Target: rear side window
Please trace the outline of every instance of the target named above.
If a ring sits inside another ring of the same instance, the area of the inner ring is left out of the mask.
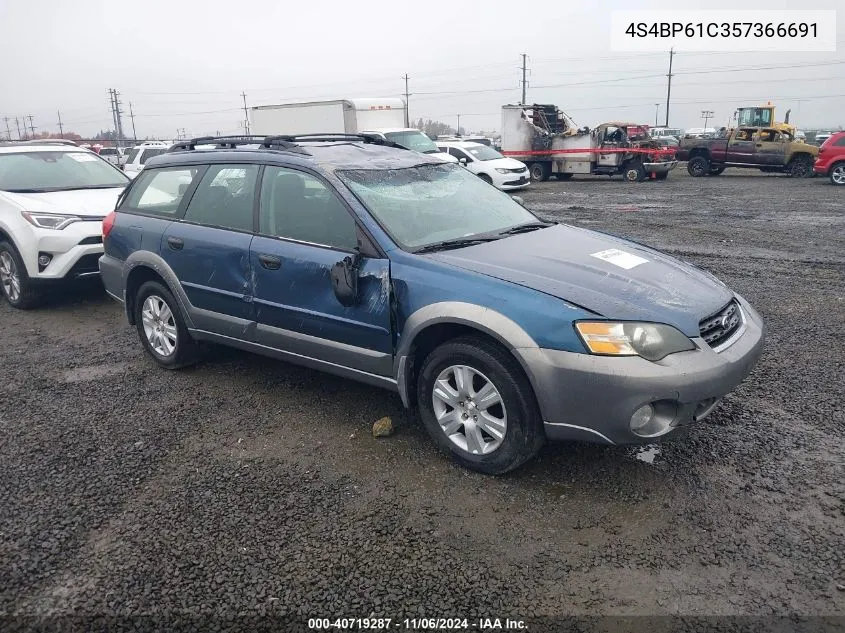
[[[833,146],[841,147],[845,146],[845,135],[844,135],[840,137],[834,142],[830,144]]]
[[[140,149],[138,148],[134,148],[129,151],[129,154],[127,160],[128,163],[132,163],[138,155],[140,151]]]
[[[187,208],[184,220],[204,225],[252,232],[253,225],[254,194],[259,167],[255,165],[212,165],[203,177]]]
[[[145,214],[171,216],[175,215],[183,198],[200,170],[196,165],[189,167],[181,167],[154,169],[142,172],[137,179],[126,196],[119,210],[135,210]]]

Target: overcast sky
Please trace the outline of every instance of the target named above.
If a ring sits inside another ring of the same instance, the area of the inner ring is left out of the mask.
[[[668,53],[612,53],[609,30],[611,9],[679,8],[678,2],[515,2],[511,0],[342,1],[228,0],[0,0],[0,77],[0,135],[5,135],[5,116],[16,139],[15,118],[33,114],[36,131],[56,131],[59,109],[66,128],[86,136],[113,127],[107,89],[120,90],[126,132],[133,130],[128,108],[131,101],[138,137],[174,138],[181,127],[188,136],[241,130],[244,92],[249,105],[341,98],[398,96],[404,91],[403,73],[410,75],[410,116],[438,119],[454,126],[459,113],[462,126],[474,131],[499,129],[501,104],[519,102],[520,53],[529,54],[528,102],[557,103],[581,126],[622,119],[654,124],[657,102],[661,124],[664,118]],[[717,124],[724,125],[737,106],[775,102],[779,121],[788,107],[800,128],[845,126],[845,10],[840,12],[836,53],[678,53],[674,59],[670,126],[701,127],[700,110],[714,110]],[[707,8],[759,8],[764,19],[766,7],[834,9],[845,4],[832,0],[810,0],[804,3],[771,0],[767,2],[708,2]],[[533,16],[531,6],[543,8]]]

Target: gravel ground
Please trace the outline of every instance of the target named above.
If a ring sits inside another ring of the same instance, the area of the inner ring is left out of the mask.
[[[693,179],[677,169],[667,181],[632,184],[604,178],[542,183],[523,193],[527,205],[544,216],[629,237],[698,264],[716,274],[755,305],[769,325],[768,347],[756,371],[703,423],[681,437],[646,450],[571,444],[548,445],[538,459],[510,476],[490,478],[462,470],[443,458],[393,394],[249,354],[220,349],[203,365],[177,372],[161,371],[145,357],[133,329],[96,283],[57,295],[49,307],[25,314],[0,305],[0,616],[181,616],[202,630],[231,618],[274,615],[281,628],[292,629],[307,617],[546,617],[566,615],[807,616],[845,616],[845,487],[843,483],[845,274],[843,193],[819,178],[799,181],[730,170],[720,177]],[[388,439],[372,439],[370,425],[383,415],[392,416],[398,432]],[[529,630],[553,630],[555,621],[546,619]],[[35,627],[36,620],[15,620],[22,628]]]

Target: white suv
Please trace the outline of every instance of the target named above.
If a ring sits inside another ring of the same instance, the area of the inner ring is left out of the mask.
[[[133,178],[143,169],[145,162],[154,156],[165,153],[170,146],[170,144],[158,141],[148,141],[136,146],[129,150],[128,156],[122,168],[128,177]]]
[[[99,274],[98,261],[103,251],[101,221],[108,213],[114,210],[118,197],[129,181],[123,173],[93,152],[83,149],[70,142],[40,142],[34,143],[0,143],[0,287],[4,296],[13,307],[25,309],[35,307],[48,283]]]
[[[438,141],[438,146],[441,151],[449,153],[470,171],[489,183],[502,190],[514,190],[526,187],[530,184],[530,176],[527,166],[520,161],[504,156],[491,147],[477,142],[461,141]]]

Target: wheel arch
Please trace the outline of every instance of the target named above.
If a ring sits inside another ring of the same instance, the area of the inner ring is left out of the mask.
[[[701,147],[697,147],[699,148],[694,148],[689,151],[688,161],[696,157],[702,157],[708,160],[712,158],[709,149]]]
[[[418,369],[427,354],[437,346],[449,340],[468,335],[479,336],[499,345],[515,358],[532,387],[531,375],[522,357],[513,351],[519,348],[538,348],[537,343],[516,323],[500,313],[478,305],[459,302],[441,302],[420,308],[407,319],[400,338],[394,363],[394,372],[399,393],[404,405],[409,408],[415,404],[416,382]]]
[[[126,315],[130,324],[135,325],[135,301],[138,289],[147,281],[158,281],[167,287],[176,299],[181,314],[188,328],[194,327],[189,308],[190,304],[180,284],[176,275],[163,259],[154,253],[137,251],[128,258],[125,266],[124,291]]]

